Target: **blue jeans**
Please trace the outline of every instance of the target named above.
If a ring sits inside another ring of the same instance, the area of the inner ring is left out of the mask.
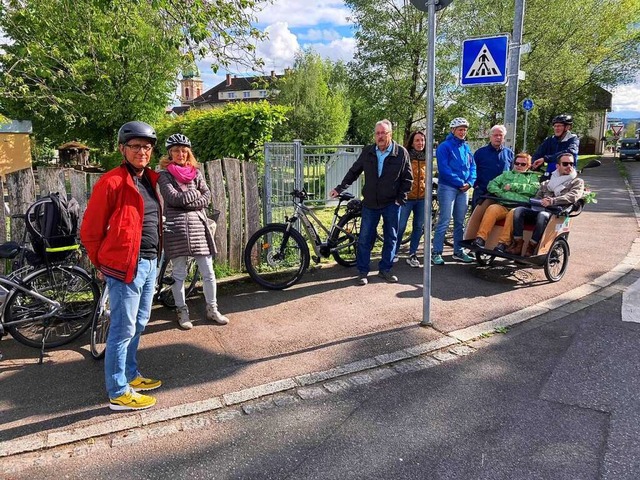
[[[412,232],[410,242],[410,247],[409,251],[410,255],[416,254],[424,229],[425,217],[425,210],[424,199],[419,199],[417,200],[409,200],[401,207],[400,212],[399,225],[397,238],[396,255],[398,250],[408,223],[409,217],[413,211]]]
[[[459,243],[463,240],[465,216],[468,208],[468,192],[462,192],[457,188],[442,184],[439,184],[437,193],[439,205],[439,212],[433,240],[433,255],[441,255],[443,251],[445,234],[453,214],[454,226],[454,253],[460,253],[462,249]]]
[[[525,221],[535,221],[535,227],[531,237],[531,241],[538,243],[542,237],[547,224],[552,214],[548,211],[538,211],[525,207],[517,207],[514,212],[513,227],[513,234],[514,238],[523,238],[524,227]]]
[[[384,239],[381,259],[379,263],[379,271],[390,271],[393,265],[393,259],[395,252],[399,219],[400,207],[394,203],[380,209],[373,209],[363,206],[362,211],[362,218],[357,250],[356,262],[359,273],[365,275],[369,273],[371,252],[376,239],[376,231],[381,217],[383,221],[383,235]]]
[[[111,313],[111,322],[107,339],[105,357],[105,381],[108,394],[111,399],[118,397],[129,390],[128,382],[140,375],[138,368],[136,355],[141,335],[150,317],[151,309],[155,288],[157,260],[140,259],[137,268],[137,273],[132,283],[125,283],[108,276],[104,277],[109,289],[109,298]]]

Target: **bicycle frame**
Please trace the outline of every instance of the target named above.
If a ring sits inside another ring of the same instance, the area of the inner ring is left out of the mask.
[[[42,315],[8,323],[4,321],[6,303],[3,299],[0,316],[0,333],[4,334],[6,325],[18,325],[22,323],[45,320],[54,316],[61,307],[60,303],[45,297],[37,292],[24,287],[5,276],[0,276],[0,285],[10,287],[6,293],[5,300],[13,290],[18,290],[50,305],[52,309],[49,313]]]

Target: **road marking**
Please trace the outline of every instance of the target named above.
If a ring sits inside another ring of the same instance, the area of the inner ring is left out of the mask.
[[[640,323],[640,278],[626,290],[623,292],[621,313],[622,321]]]

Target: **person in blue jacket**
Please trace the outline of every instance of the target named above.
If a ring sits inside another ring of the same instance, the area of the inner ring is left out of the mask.
[[[546,138],[533,154],[532,170],[538,169],[543,163],[547,163],[546,171],[539,181],[548,180],[551,174],[557,167],[557,161],[564,153],[571,153],[574,158],[574,162],[577,166],[579,145],[579,138],[574,134],[570,130],[573,124],[573,119],[571,114],[559,114],[552,119],[552,123],[554,135]]]
[[[512,150],[504,145],[504,139],[507,131],[505,125],[496,125],[491,128],[489,136],[490,140],[488,144],[478,149],[474,154],[474,159],[476,166],[476,180],[473,186],[472,207],[473,209],[482,196],[488,193],[487,189],[489,182],[503,173],[512,169],[514,158],[514,154]]]
[[[438,147],[436,152],[438,171],[438,192],[439,212],[433,241],[432,264],[437,265],[445,264],[442,257],[445,234],[452,217],[454,221],[454,250],[453,259],[467,263],[474,261],[462,248],[460,244],[463,238],[464,221],[468,206],[468,191],[476,180],[476,168],[471,150],[465,140],[469,126],[468,122],[465,118],[459,117],[453,119],[450,123],[451,132]]]

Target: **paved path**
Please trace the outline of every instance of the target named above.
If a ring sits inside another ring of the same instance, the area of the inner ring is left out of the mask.
[[[585,178],[598,192],[599,202],[577,218],[571,233],[571,261],[567,274],[559,284],[548,285],[541,270],[489,269],[452,263],[434,270],[432,307],[435,328],[419,328],[422,308],[421,270],[398,265],[399,284],[374,283],[358,288],[341,267],[324,267],[308,273],[302,283],[284,292],[264,292],[247,283],[221,285],[220,308],[232,318],[229,327],[220,327],[200,323],[191,332],[177,330],[172,312],[157,307],[143,340],[139,359],[146,375],[161,377],[166,384],[158,392],[158,407],[143,414],[111,414],[104,402],[102,364],[89,358],[86,345],[74,345],[51,353],[44,366],[36,365],[37,352],[4,338],[0,346],[8,359],[0,364],[3,395],[0,399],[0,456],[89,438],[188,414],[233,405],[276,392],[304,387],[321,381],[457,345],[503,325],[511,325],[542,314],[554,316],[571,310],[576,301],[582,308],[592,300],[612,293],[606,287],[615,280],[623,281],[640,259],[637,218],[625,184],[610,161],[600,168],[585,172]],[[629,177],[640,192],[640,174]],[[201,305],[201,299],[194,300],[191,310],[196,313]]]

